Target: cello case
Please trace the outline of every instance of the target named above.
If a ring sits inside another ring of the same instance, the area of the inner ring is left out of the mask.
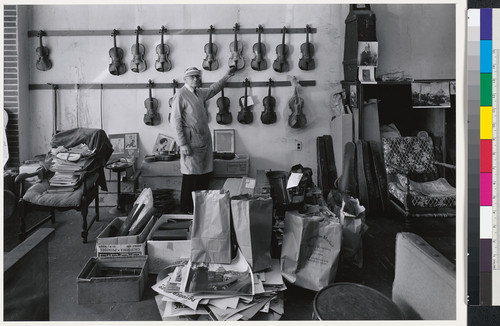
[[[363,41],[377,41],[376,34],[376,19],[375,14],[371,11],[370,4],[351,4],[349,13],[345,20],[346,27],[345,32],[344,59],[343,58],[344,76],[344,81],[357,81],[358,53],[358,42]]]

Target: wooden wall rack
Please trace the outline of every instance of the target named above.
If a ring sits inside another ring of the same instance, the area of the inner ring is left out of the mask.
[[[29,90],[59,89],[73,89],[77,88],[82,89],[138,89],[148,88],[149,83],[107,83],[103,84],[97,83],[67,84],[60,84],[53,83],[49,84],[29,84]],[[227,82],[223,88],[244,88],[243,81],[239,82]],[[268,87],[268,81],[250,81],[249,87]],[[273,81],[272,87],[281,87],[292,86],[291,81]],[[153,83],[153,88],[173,88],[173,83]],[[316,80],[303,80],[298,82],[302,86],[316,86]],[[208,87],[213,83],[202,83],[202,87]],[[176,88],[182,87],[185,83],[176,83]]]
[[[112,30],[43,30],[43,36],[47,37],[58,36],[111,36]],[[165,29],[165,35],[200,35],[209,34],[210,29]],[[282,28],[264,28],[261,34],[282,34]],[[161,29],[141,29],[141,35],[158,35],[161,33]],[[230,34],[234,35],[234,30],[231,28],[225,28],[217,29],[213,30],[213,34]],[[306,28],[287,28],[286,34],[294,34],[307,33]],[[237,34],[258,34],[257,28],[240,28]],[[120,36],[127,35],[135,35],[135,29],[129,30],[118,30]],[[28,37],[38,37],[39,30],[30,30],[28,33]],[[310,28],[310,33],[316,33],[318,29],[314,28]]]

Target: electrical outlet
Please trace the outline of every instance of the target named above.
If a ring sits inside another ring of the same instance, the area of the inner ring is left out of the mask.
[[[296,141],[295,146],[295,150],[297,151],[301,151],[302,149],[302,142],[300,141]]]

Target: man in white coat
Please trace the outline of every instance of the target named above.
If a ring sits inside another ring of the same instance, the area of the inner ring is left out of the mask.
[[[214,83],[208,88],[201,88],[201,71],[195,67],[191,67],[186,69],[184,77],[185,83],[183,87],[176,93],[173,99],[171,117],[170,122],[174,131],[174,136],[177,143],[180,148],[180,169],[183,176],[181,190],[181,210],[186,213],[193,213],[192,191],[208,189],[208,185],[213,168],[213,155],[211,135],[208,123],[208,113],[205,104],[205,102],[216,95],[222,88],[227,80],[232,76],[236,70],[232,68],[218,81]]]

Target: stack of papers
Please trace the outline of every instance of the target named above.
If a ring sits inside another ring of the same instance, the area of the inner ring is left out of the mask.
[[[55,172],[54,176],[49,181],[49,188],[48,192],[57,192],[74,191],[74,186],[78,183],[79,177],[79,173],[87,161],[88,157],[95,153],[89,150],[88,145],[82,144],[69,149],[62,147],[57,148],[52,154],[54,155],[49,169],[53,172]]]
[[[256,319],[263,320],[279,320],[283,313],[283,292],[286,288],[281,275],[279,260],[274,260],[272,269],[268,271],[254,274],[240,252],[239,252],[230,264],[217,264],[193,263],[187,259],[179,261],[158,275],[158,282],[152,287],[158,294],[155,298],[158,308],[163,320],[178,320],[182,319],[199,320],[228,321]]]

